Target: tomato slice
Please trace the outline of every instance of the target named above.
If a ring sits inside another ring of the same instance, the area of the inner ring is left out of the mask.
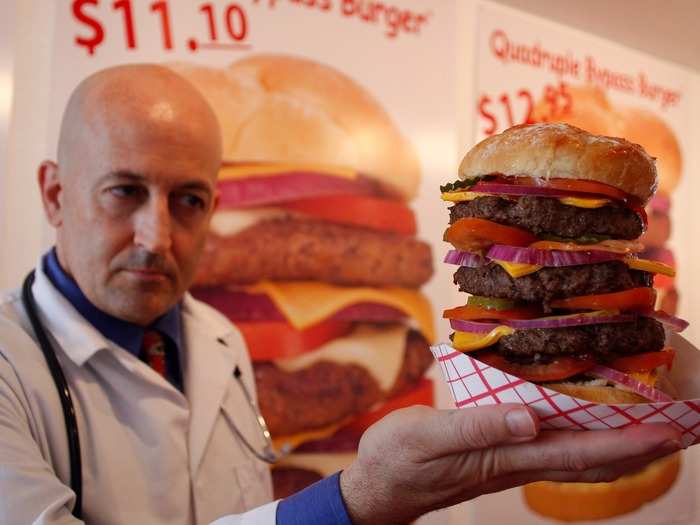
[[[503,310],[490,309],[477,306],[467,305],[445,310],[442,317],[446,319],[473,320],[504,319],[533,319],[542,315],[540,311],[534,307],[519,307]]]
[[[610,310],[617,309],[621,311],[636,310],[648,310],[653,309],[656,299],[656,292],[653,288],[643,287],[638,287],[619,292],[574,297],[557,300],[550,303],[553,308],[591,310]]]
[[[431,380],[423,377],[415,387],[404,391],[389,399],[385,403],[375,410],[362,414],[353,420],[348,426],[344,428],[362,433],[370,426],[389,413],[399,409],[415,405],[421,405],[434,406],[433,382]]]
[[[235,322],[236,326],[242,333],[253,361],[263,361],[294,357],[315,349],[333,339],[346,335],[351,329],[353,323],[334,320],[327,320],[316,324],[304,330],[298,330],[285,321],[267,321]]]
[[[502,244],[516,246],[527,246],[537,241],[536,237],[531,233],[525,230],[500,224],[489,220],[476,218],[462,218],[449,226],[444,235],[444,240],[452,244],[455,248],[468,251],[479,252],[484,250],[494,244]]]
[[[642,353],[628,356],[620,357],[612,361],[608,366],[625,373],[636,372],[644,372],[653,370],[660,366],[666,365],[670,369],[675,356],[675,350],[668,347],[660,351]]]
[[[373,197],[344,195],[305,198],[281,203],[276,206],[306,214],[332,222],[409,235],[416,235],[416,222],[414,213],[410,208],[399,202]]]
[[[476,356],[477,359],[487,364],[504,372],[515,376],[527,381],[535,382],[554,381],[565,379],[586,371],[595,366],[595,360],[591,357],[581,359],[569,356],[561,356],[546,364],[522,364],[510,362],[503,356],[497,352],[489,351],[480,354]]]

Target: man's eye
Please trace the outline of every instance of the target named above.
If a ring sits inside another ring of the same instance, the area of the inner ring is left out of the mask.
[[[115,196],[121,198],[136,197],[142,195],[142,190],[139,186],[131,185],[119,185],[121,186],[116,186],[109,189],[110,193]]]
[[[205,201],[200,197],[196,195],[192,194],[185,194],[180,197],[181,202],[186,206],[190,208],[205,209]]]

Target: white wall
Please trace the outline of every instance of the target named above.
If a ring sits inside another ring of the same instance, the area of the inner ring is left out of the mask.
[[[17,286],[26,272],[34,266],[47,244],[46,228],[35,177],[37,165],[51,152],[46,143],[47,132],[46,128],[49,102],[51,93],[50,64],[50,51],[53,39],[53,25],[54,3],[41,0],[21,0],[16,3],[15,17],[2,18],[14,24],[14,49],[15,59],[13,75],[14,93],[7,148],[7,175],[1,180],[0,203],[0,238],[3,248],[0,253],[0,289]]]

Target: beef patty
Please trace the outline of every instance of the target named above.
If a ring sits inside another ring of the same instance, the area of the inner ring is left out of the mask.
[[[498,351],[510,359],[523,362],[547,362],[557,355],[593,356],[604,362],[621,354],[634,354],[661,350],[664,346],[665,336],[662,324],[651,318],[639,318],[633,322],[604,324],[550,329],[540,329],[518,330],[511,335],[503,337],[489,349]]]
[[[538,236],[545,234],[569,238],[576,238],[588,235],[598,235],[621,239],[635,239],[643,233],[643,226],[640,217],[630,209],[622,206],[610,205],[595,209],[588,209],[565,205],[555,198],[526,196],[510,199],[491,196],[485,196],[470,201],[460,202],[450,208],[450,223],[454,223],[459,219],[469,217],[481,218],[527,230]]]
[[[307,368],[293,372],[283,371],[271,362],[253,362],[260,409],[273,436],[282,436],[325,427],[342,421],[349,417],[367,411],[375,404],[418,382],[433,361],[427,342],[419,332],[411,330],[407,333],[403,364],[395,383],[389,392],[383,392],[369,371],[357,365],[343,365],[326,361],[320,361]]]
[[[477,268],[460,267],[454,275],[454,281],[461,291],[480,296],[544,303],[544,310],[548,311],[547,303],[560,298],[615,292],[637,287],[651,287],[653,275],[648,272],[630,269],[623,261],[609,261],[595,264],[561,267],[545,267],[536,272],[517,278],[511,277],[500,265],[493,263]]]
[[[212,233],[208,238],[195,280],[195,286],[215,286],[225,284],[250,284],[262,280],[287,281],[320,281],[333,284],[353,286],[383,286],[418,287],[428,281],[433,271],[430,245],[412,237],[314,220],[289,218],[260,222],[231,237],[222,237]]]

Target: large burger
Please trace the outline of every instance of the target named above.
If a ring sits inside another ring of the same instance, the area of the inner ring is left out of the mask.
[[[444,311],[454,331],[451,337],[455,349],[471,353],[477,359],[513,375],[581,399],[612,404],[671,400],[661,373],[673,363],[674,351],[665,346],[665,327],[681,330],[685,322],[654,309],[656,294],[652,286],[654,274],[673,275],[673,270],[665,264],[637,257],[644,247],[638,240],[646,228],[645,205],[656,189],[657,177],[654,161],[642,148],[623,139],[595,135],[566,124],[538,124],[513,127],[476,145],[465,157],[459,168],[460,180],[442,187],[442,199],[453,203],[444,239],[453,245],[445,261],[459,266],[453,278],[461,291],[471,294],[466,305]],[[558,492],[565,485],[541,484],[530,488],[528,498],[538,511],[563,519],[604,517],[627,511],[632,500],[615,507],[614,485],[608,488],[609,496],[599,509],[568,488]],[[676,476],[678,461],[671,460],[651,471],[644,481],[665,491]],[[643,501],[655,490],[637,491]]]
[[[276,497],[283,497],[349,464],[363,430],[387,411],[414,403],[432,404],[432,384],[423,377],[432,360],[427,347],[434,334],[430,305],[418,290],[433,274],[430,246],[416,238],[415,214],[406,204],[415,194],[421,173],[414,150],[375,99],[350,78],[323,64],[286,56],[256,55],[219,70],[181,64],[172,66],[205,93],[221,121],[225,159],[219,178],[220,199],[193,293],[226,313],[245,337],[254,365],[260,409],[277,444],[290,444],[295,451],[273,470]]]

